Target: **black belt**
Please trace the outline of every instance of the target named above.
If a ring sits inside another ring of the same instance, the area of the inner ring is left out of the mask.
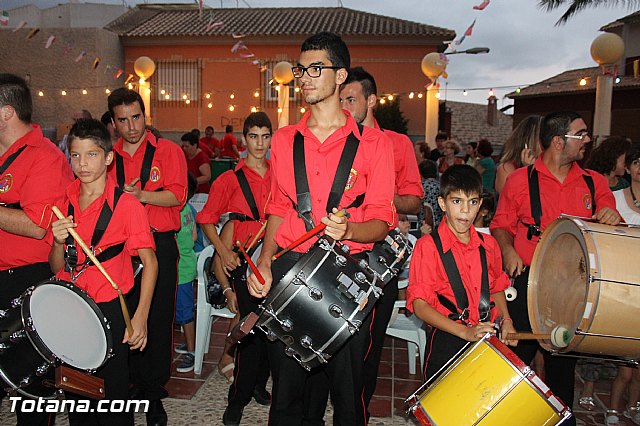
[[[175,238],[176,232],[177,231],[172,230],[170,231],[165,231],[161,232],[157,231],[156,232],[152,232],[152,234],[155,240],[170,238]]]

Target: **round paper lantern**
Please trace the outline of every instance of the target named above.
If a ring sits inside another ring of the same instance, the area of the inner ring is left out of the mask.
[[[292,64],[286,61],[281,61],[274,66],[273,71],[273,75],[275,80],[280,84],[287,84],[293,80],[294,76],[291,70]]]
[[[446,68],[446,61],[442,59],[439,53],[435,52],[432,52],[424,56],[421,63],[421,67],[422,71],[426,76],[432,80],[434,80],[444,72]]]
[[[141,78],[145,79],[145,80],[151,77],[155,71],[156,67],[154,61],[150,58],[146,56],[142,56],[137,58],[134,64],[134,70],[137,75]]]
[[[624,43],[621,37],[616,34],[610,33],[603,33],[594,39],[591,45],[591,49],[590,50],[592,58],[600,65],[610,65],[616,63],[621,58],[624,53]]]

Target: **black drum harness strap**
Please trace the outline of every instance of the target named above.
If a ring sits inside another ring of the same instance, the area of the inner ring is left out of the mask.
[[[537,169],[534,168],[533,165],[529,165],[527,170],[530,202],[531,208],[531,214],[535,224],[529,224],[523,223],[528,227],[527,238],[530,241],[535,235],[539,237],[542,233],[541,224],[542,208],[541,204],[538,174]],[[592,176],[587,172],[583,177],[590,191],[592,202],[592,215],[596,213],[595,194],[595,188]]]
[[[293,149],[294,171],[297,202],[294,206],[298,213],[298,216],[304,221],[306,230],[309,231],[315,227],[313,219],[311,215],[312,209],[312,205],[307,176],[304,148],[304,137],[300,132],[296,132]],[[345,143],[331,188],[327,202],[326,209],[327,213],[331,213],[333,208],[337,208],[342,198],[345,188],[358,149],[359,141],[352,131],[347,138]],[[364,199],[364,193],[357,196],[353,203],[344,209],[360,206]],[[358,130],[362,136],[363,131],[363,126],[358,123]]]
[[[245,174],[241,167],[240,169],[235,172],[235,174],[239,183],[240,187],[252,213],[252,217],[239,213],[231,212],[229,216],[229,220],[237,220],[242,222],[251,220],[258,221],[260,220],[260,213],[258,208],[249,183]]]
[[[437,296],[441,304],[451,312],[448,316],[451,320],[456,321],[460,320],[464,324],[470,326],[468,321],[469,315],[469,303],[465,289],[451,249],[444,253],[443,246],[437,230],[431,234],[445,269],[448,279],[453,291],[456,300],[455,304],[445,297],[439,294]],[[489,313],[494,304],[490,300],[489,280],[486,251],[481,244],[479,247],[482,271],[481,286],[481,292],[478,309],[480,322],[484,322],[489,321],[490,317]],[[483,235],[477,233],[481,240],[484,241]]]
[[[0,177],[4,173],[15,160],[24,150],[28,145],[24,145],[15,152],[8,157],[5,161],[0,167]],[[16,209],[21,209],[20,203],[18,202],[16,203],[9,203],[11,204],[0,203],[0,206],[7,208]]]
[[[150,177],[151,168],[156,148],[149,142],[147,142],[140,174],[141,189],[143,190]],[[117,152],[115,153],[116,159],[116,174],[118,186],[122,188],[126,183],[125,178],[124,161],[122,156]]]
[[[110,208],[106,199],[105,199],[92,236],[90,249],[94,252],[95,248],[99,243],[107,228],[120,197],[124,193],[120,187],[114,187],[114,193],[113,212]],[[77,249],[72,236],[68,236],[65,242],[66,246],[65,255],[65,270],[71,273],[72,282],[75,282],[78,277],[85,269],[94,263],[87,257],[83,263],[78,265]],[[125,244],[121,243],[108,248],[96,255],[96,258],[102,263],[120,254],[124,248]],[[73,204],[69,203],[67,216],[74,215],[74,209]]]

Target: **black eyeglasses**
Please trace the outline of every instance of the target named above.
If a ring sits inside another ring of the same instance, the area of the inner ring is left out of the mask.
[[[344,67],[317,65],[307,67],[299,66],[295,66],[291,68],[294,78],[302,78],[305,72],[312,78],[316,78],[320,77],[323,69],[331,69],[338,70]]]

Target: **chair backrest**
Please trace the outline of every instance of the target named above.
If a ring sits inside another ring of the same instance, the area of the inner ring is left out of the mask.
[[[193,197],[189,200],[189,204],[193,206],[198,213],[202,210],[208,199],[208,194],[201,193],[197,193],[193,195]]]
[[[206,302],[206,297],[204,293],[208,280],[207,271],[205,271],[205,264],[208,258],[212,258],[216,249],[213,245],[209,245],[202,250],[198,255],[197,262],[197,270],[198,292],[198,298],[204,297]],[[201,296],[200,289],[204,290],[203,291]]]

